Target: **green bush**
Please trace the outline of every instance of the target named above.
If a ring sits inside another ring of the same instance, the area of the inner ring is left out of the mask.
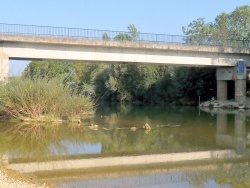
[[[0,87],[0,109],[3,113],[15,118],[22,119],[28,119],[26,118],[35,119],[56,119],[64,117],[72,118],[76,116],[81,116],[85,114],[93,113],[93,102],[89,96],[79,95],[71,91],[69,86],[63,84],[62,79],[58,78],[49,79],[43,78],[14,78],[6,84]]]

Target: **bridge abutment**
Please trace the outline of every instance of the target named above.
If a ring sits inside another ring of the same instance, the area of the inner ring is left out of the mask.
[[[9,67],[9,57],[5,54],[0,52],[0,82],[6,82],[8,81]]]

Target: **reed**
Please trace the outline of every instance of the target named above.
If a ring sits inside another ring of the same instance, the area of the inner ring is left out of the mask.
[[[68,85],[63,83],[62,79],[58,78],[49,79],[43,78],[25,78],[20,77],[11,79],[7,84],[0,85],[0,110],[5,114],[11,117],[23,120],[40,120],[44,121],[51,120],[60,119],[65,116],[68,119],[78,116],[82,116],[93,113],[93,109],[94,105],[92,100],[90,96],[80,95],[72,91]]]

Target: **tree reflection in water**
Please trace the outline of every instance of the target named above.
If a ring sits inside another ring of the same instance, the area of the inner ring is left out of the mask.
[[[2,152],[8,153],[9,157],[14,159],[21,158],[24,160],[46,160],[46,158],[60,157],[62,153],[66,156],[70,154],[70,148],[68,148],[64,141],[72,143],[76,143],[88,141],[88,142],[93,143],[97,142],[94,134],[85,134],[86,130],[80,127],[74,125],[68,124],[53,124],[37,123],[35,124],[17,124],[12,126],[6,130],[4,134],[5,136],[2,142],[5,149],[6,150]]]

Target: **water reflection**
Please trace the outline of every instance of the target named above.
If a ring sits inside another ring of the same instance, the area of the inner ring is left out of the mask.
[[[129,181],[136,181],[140,179],[145,183],[144,178],[148,178],[148,185],[152,185],[152,173],[157,181],[161,177],[178,177],[173,186],[179,184],[187,187],[193,184],[198,185],[211,180],[209,187],[215,182],[228,182],[229,174],[225,177],[219,175],[215,178],[215,172],[219,169],[229,170],[239,159],[244,168],[249,169],[248,162],[250,153],[248,148],[249,140],[247,136],[249,132],[248,111],[228,111],[207,109],[199,115],[198,108],[183,108],[147,107],[140,106],[132,107],[110,106],[100,106],[93,119],[82,120],[81,125],[75,124],[62,124],[58,125],[38,124],[32,126],[23,124],[9,125],[0,124],[0,151],[3,160],[10,168],[29,173],[34,173],[45,181],[61,182],[66,177],[70,177],[67,184],[73,186],[86,185],[86,179],[90,180],[96,186],[108,181],[115,182],[109,172],[112,167],[116,178],[119,183],[124,179],[124,168],[130,169],[126,176],[132,176]],[[152,129],[148,132],[141,128],[147,122]],[[92,130],[87,127],[91,124],[98,124],[98,130]],[[192,171],[197,169],[197,161],[200,165],[199,176]],[[106,177],[100,172],[100,167],[104,168],[105,173],[110,175]],[[250,180],[248,172],[244,177],[243,183]],[[89,171],[89,169],[94,170],[90,178],[91,173],[82,175],[84,171]],[[140,165],[132,168],[136,171],[131,172],[130,165]],[[140,175],[145,171],[149,172],[146,177]],[[226,159],[231,161],[226,164],[220,164]],[[131,131],[131,127],[136,127],[136,131]],[[72,177],[79,180],[72,182]],[[171,184],[164,182],[163,186]],[[145,166],[142,171],[140,166]],[[92,168],[98,168],[97,172]],[[237,174],[243,171],[239,169]],[[182,166],[186,166],[185,171]],[[51,177],[56,177],[52,181]]]
[[[19,124],[9,125],[1,134],[4,136],[1,136],[1,145],[2,153],[5,153],[5,159],[7,154],[9,159],[11,162],[17,161],[22,162],[35,161],[39,161],[50,160],[54,158],[62,158],[77,154],[81,154],[81,150],[84,149],[83,153],[96,153],[97,147],[99,153],[101,147],[99,142],[95,138],[96,135],[92,134],[85,134],[86,130],[74,125],[68,124],[41,124]],[[84,151],[89,148],[93,149],[91,150]]]
[[[210,135],[214,138],[214,128],[208,130],[204,135],[203,120],[207,120],[207,116],[195,120],[188,115],[185,110],[181,109],[173,110],[166,109],[169,113],[164,115],[162,108],[157,107],[150,110],[146,110],[139,106],[138,108],[128,108],[131,110],[124,110],[124,107],[116,113],[110,110],[109,114],[105,110],[99,110],[93,119],[85,120],[80,126],[64,124],[66,125],[34,125],[30,126],[26,125],[12,125],[5,134],[5,141],[2,142],[8,151],[12,156],[17,155],[21,155],[28,160],[29,156],[39,161],[40,159],[52,156],[59,156],[85,154],[91,154],[90,152],[83,152],[95,145],[101,147],[99,154],[105,156],[135,155],[146,154],[194,151],[203,151],[208,149],[212,149],[216,147],[214,139],[208,139]],[[99,131],[89,130],[86,126],[94,123],[99,125]],[[145,122],[150,124],[152,130],[146,130],[141,128]],[[136,131],[131,131],[130,127],[137,127]],[[186,111],[197,113],[194,109],[190,109]],[[214,119],[208,125],[213,125]],[[192,137],[195,130],[196,136]],[[97,154],[95,151],[92,154]]]
[[[247,144],[249,141],[249,136],[248,136],[250,133],[246,131],[247,119],[250,115],[250,111],[241,109],[242,110],[236,110],[216,109],[203,109],[206,111],[211,113],[212,114],[217,114],[217,119],[216,125],[217,129],[216,134],[216,142],[217,146],[221,146],[230,148],[234,149],[237,153],[237,154],[244,155],[247,151]],[[233,117],[233,126],[234,130],[232,131],[231,129],[229,119]]]
[[[242,154],[242,156],[245,152],[246,146],[246,135],[245,131],[246,123],[246,119],[245,115],[241,112],[237,114],[235,114],[235,125],[234,127],[235,131],[234,135],[229,134],[227,128],[227,114],[218,114],[217,117],[217,121],[218,121],[217,125],[217,129],[216,140],[218,145],[222,146],[226,146],[230,147],[235,148],[238,154]]]
[[[116,173],[104,171],[100,173],[95,174],[95,179],[91,173],[92,172],[86,172],[89,174],[84,174],[84,181],[77,179],[73,180],[75,181],[64,179],[70,187],[113,187],[163,187],[161,188],[170,187],[182,187],[186,188],[197,187],[249,187],[249,176],[250,174],[249,169],[249,165],[246,163],[241,163],[236,165],[230,164],[220,163],[222,164],[198,165],[193,166],[191,165],[183,165],[178,167],[166,166],[154,168],[155,167],[147,168],[136,168],[133,170],[123,169],[123,172],[116,169]]]

